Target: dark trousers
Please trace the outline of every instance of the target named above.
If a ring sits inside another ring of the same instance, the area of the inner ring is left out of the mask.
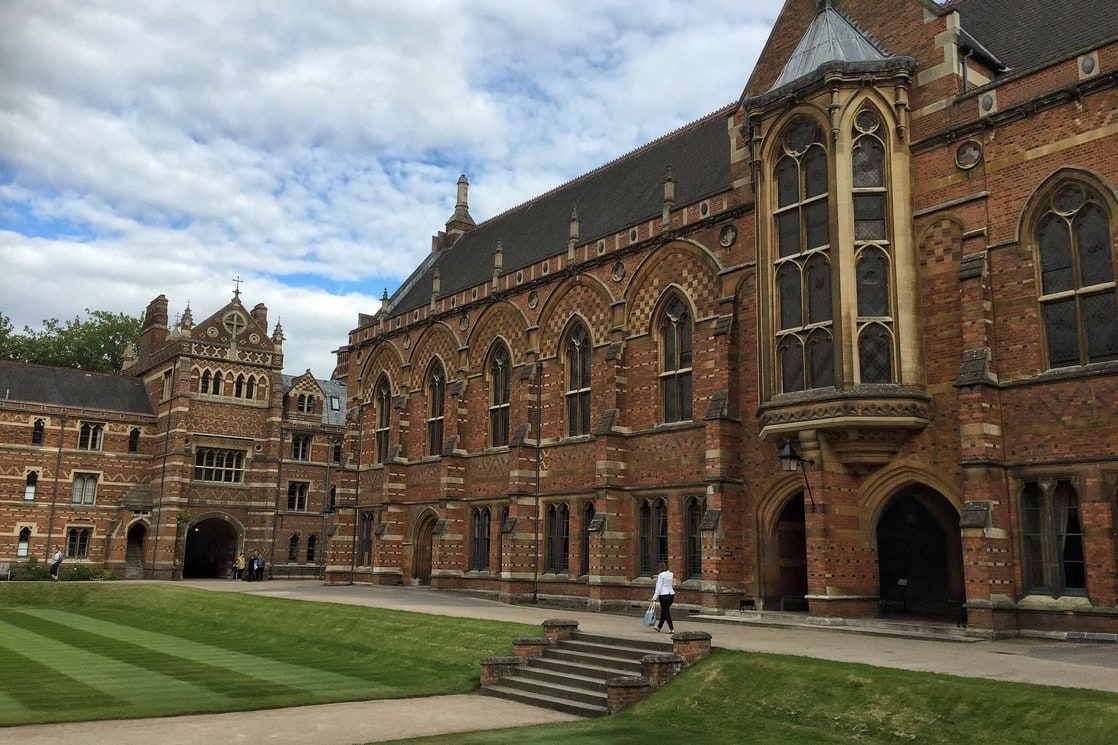
[[[674,599],[674,594],[663,594],[658,596],[658,601],[660,604],[660,616],[659,623],[657,628],[661,630],[666,622],[670,630],[674,631],[674,626],[670,612],[670,608]]]

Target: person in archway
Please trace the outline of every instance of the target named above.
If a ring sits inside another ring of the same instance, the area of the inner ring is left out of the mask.
[[[51,581],[58,581],[60,567],[63,560],[63,554],[60,546],[56,545],[49,571],[50,575]]]
[[[673,574],[668,568],[667,561],[661,561],[659,565],[660,571],[657,577],[652,599],[660,603],[660,619],[656,628],[657,632],[661,631],[666,622],[670,632],[674,633],[674,624],[670,612],[670,608],[674,600]]]

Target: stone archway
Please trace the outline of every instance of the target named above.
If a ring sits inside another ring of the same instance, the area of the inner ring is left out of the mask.
[[[238,534],[236,528],[229,522],[216,516],[198,521],[188,529],[183,562],[182,578],[211,578],[227,576],[235,557],[238,544]]]
[[[138,579],[143,577],[143,559],[144,543],[147,531],[146,526],[140,521],[128,528],[127,535],[126,560],[124,575],[125,579]]]
[[[415,537],[413,543],[412,581],[422,586],[429,586],[431,582],[433,545],[434,541],[434,530],[437,519],[429,513],[421,519],[415,530]]]
[[[766,566],[761,570],[765,572],[764,608],[770,610],[807,611],[808,607],[806,596],[808,592],[807,551],[805,521],[804,498],[802,491],[794,494],[785,502],[774,522],[765,548]]]
[[[901,491],[892,498],[881,513],[876,528],[881,609],[883,614],[907,614],[956,620],[965,618],[964,601],[965,593],[959,516],[953,505],[936,491],[926,487],[914,486]]]

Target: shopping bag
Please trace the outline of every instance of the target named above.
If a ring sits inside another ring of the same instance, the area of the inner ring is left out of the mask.
[[[645,613],[643,619],[643,624],[646,626],[651,627],[656,621],[655,601],[652,601]]]

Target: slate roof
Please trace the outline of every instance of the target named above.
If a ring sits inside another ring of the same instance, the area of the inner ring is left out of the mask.
[[[154,411],[147,391],[140,379],[10,361],[0,361],[0,396],[5,400],[104,411],[152,415]]]
[[[944,9],[959,11],[962,28],[1014,72],[1037,68],[1093,47],[1105,41],[1118,39],[1118,3],[1113,0],[956,0]]]
[[[772,87],[776,89],[812,73],[824,64],[832,62],[850,63],[859,62],[876,62],[885,60],[886,56],[878,49],[848,21],[832,8],[828,6],[816,15]]]
[[[733,109],[729,106],[545,194],[482,223],[459,238],[454,245],[435,256],[429,256],[389,302],[389,312],[395,314],[425,305],[430,299],[434,268],[439,266],[441,293],[444,297],[484,282],[492,278],[494,250],[498,241],[502,243],[504,275],[565,251],[568,243],[571,213],[576,207],[580,224],[579,245],[609,236],[638,223],[661,216],[663,204],[663,179],[669,167],[675,180],[675,205],[689,205],[730,188],[730,161],[726,117]]]

